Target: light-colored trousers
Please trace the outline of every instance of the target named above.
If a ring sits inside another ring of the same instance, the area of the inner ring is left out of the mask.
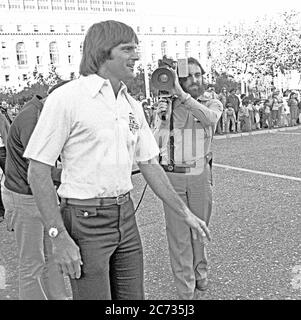
[[[208,261],[206,251],[205,244],[199,240],[193,240],[191,230],[181,218],[167,205],[163,203],[165,213],[167,237],[169,249],[171,265],[178,294],[180,299],[188,300],[194,298],[196,287],[196,281],[207,275],[207,267]],[[212,176],[209,164],[205,164],[204,172],[198,175],[187,175],[180,173],[167,173],[170,181],[177,193],[194,214],[201,219],[203,219],[208,226],[212,210]]]
[[[25,195],[13,192],[3,186],[2,191],[3,201],[5,209],[5,219],[7,223],[7,227],[9,231],[14,231],[18,250],[19,266],[19,300],[65,300],[68,298],[65,286],[64,278],[53,258],[51,241],[43,225],[41,216],[32,195]]]

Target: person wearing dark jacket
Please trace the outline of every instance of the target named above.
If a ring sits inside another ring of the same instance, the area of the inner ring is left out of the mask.
[[[236,89],[232,88],[231,90],[230,88],[229,95],[227,97],[227,103],[230,103],[232,106],[235,112],[236,119],[238,119],[238,113],[240,105],[240,100],[238,96],[236,94]]]
[[[3,190],[3,200],[5,208],[5,218],[8,231],[14,231],[17,245],[19,262],[19,300],[67,300],[67,295],[63,275],[61,274],[52,254],[52,245],[50,240],[46,233],[42,220],[41,215],[38,209],[28,181],[28,169],[29,161],[22,156],[38,120],[40,114],[42,110],[45,99],[39,96],[34,96],[22,109],[11,125],[7,139],[7,157],[5,170],[6,174]],[[52,172],[52,177],[58,180],[60,175],[60,170],[53,167]],[[51,88],[50,92],[60,86],[69,81],[63,81]]]
[[[8,121],[4,115],[0,112],[0,167],[2,172],[1,173],[1,181],[5,174],[5,170],[6,152],[7,137],[10,125]],[[3,204],[1,194],[1,184],[0,182],[0,224],[4,219],[4,214],[5,210]]]

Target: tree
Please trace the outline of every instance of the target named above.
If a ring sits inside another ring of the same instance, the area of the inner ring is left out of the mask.
[[[0,99],[6,101],[10,105],[14,107],[16,105],[21,105],[21,106],[31,99],[34,95],[38,95],[42,97],[46,97],[48,89],[54,85],[63,80],[57,72],[55,66],[51,65],[49,73],[46,77],[42,74],[37,71],[37,68],[34,69],[27,82],[27,86],[22,89],[21,91],[17,92],[16,89],[10,88],[2,88],[0,91]]]
[[[134,79],[129,81],[127,84],[128,90],[131,95],[137,97],[142,96],[146,97],[146,91],[144,69],[142,65],[138,65],[136,75]],[[148,76],[148,81],[150,81],[151,75],[153,71],[152,72],[152,67],[149,63],[147,66]],[[150,88],[152,88],[151,85],[150,83]]]
[[[213,69],[220,73],[225,72],[233,76],[235,80],[242,80],[257,85],[262,84],[272,83],[273,79],[280,73],[284,74],[289,70],[301,70],[301,48],[300,44],[301,34],[299,21],[300,17],[300,12],[291,11],[280,14],[269,20],[265,18],[259,19],[253,24],[244,27],[237,31],[228,30],[225,35],[222,41],[217,42],[213,42],[212,59],[212,63]]]

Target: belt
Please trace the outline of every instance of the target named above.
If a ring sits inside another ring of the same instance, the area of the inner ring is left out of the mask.
[[[188,173],[191,171],[191,167],[186,166],[176,165],[171,164],[165,165],[161,164],[162,168],[167,172],[180,173]],[[209,152],[204,158],[206,163],[210,163],[212,160],[212,152]]]
[[[130,200],[130,194],[128,191],[128,193],[120,195],[116,197],[110,197],[96,198],[84,199],[66,198],[62,198],[62,200],[61,201],[68,205],[86,206],[97,207],[106,206],[117,205],[121,205],[125,203]]]

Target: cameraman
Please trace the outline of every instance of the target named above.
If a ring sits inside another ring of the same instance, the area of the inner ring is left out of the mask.
[[[205,87],[203,78],[204,70],[198,61],[193,58],[188,58],[188,76],[184,78],[179,78],[174,70],[174,86],[171,92],[172,97],[170,102],[163,100],[159,101],[157,108],[157,119],[154,134],[160,149],[160,163],[166,172],[171,183],[179,195],[195,215],[205,221],[208,226],[212,208],[212,161],[211,144],[216,125],[223,111],[223,106],[219,100],[209,98],[204,96]],[[190,228],[179,218],[174,214],[168,205],[163,204],[165,213],[167,234],[172,269],[174,274],[175,282],[180,299],[193,299],[197,297],[197,290],[206,290],[208,285],[207,274],[207,260],[204,242],[192,240]]]

